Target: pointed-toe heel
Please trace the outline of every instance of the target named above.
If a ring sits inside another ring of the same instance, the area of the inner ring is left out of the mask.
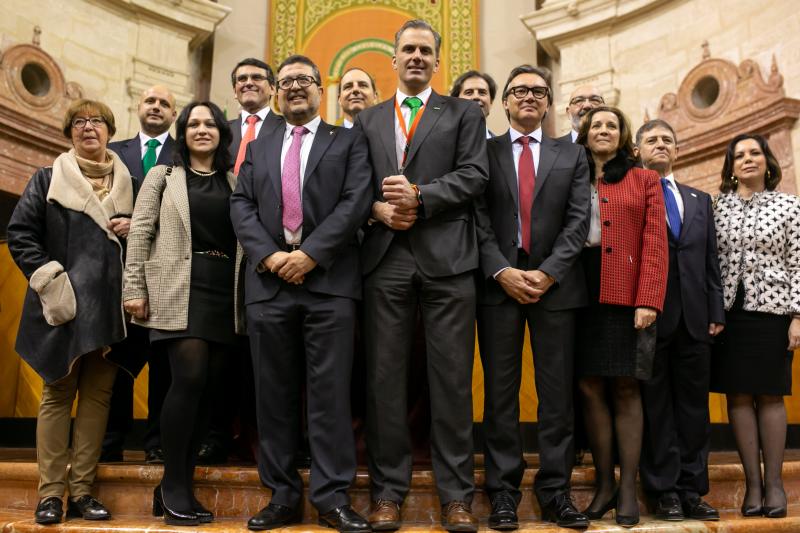
[[[154,490],[153,507],[153,515],[157,517],[162,515],[166,524],[180,526],[194,526],[200,524],[200,520],[197,514],[193,511],[184,512],[170,509],[165,503],[163,497],[163,491],[160,485]]]

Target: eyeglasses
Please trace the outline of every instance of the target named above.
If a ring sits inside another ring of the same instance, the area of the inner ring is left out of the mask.
[[[295,77],[289,77],[278,80],[277,84],[280,89],[287,90],[291,89],[296,81],[300,88],[307,88],[313,84],[317,83],[315,78],[308,76],[303,75]]]
[[[246,84],[250,80],[255,83],[260,83],[268,80],[268,77],[257,73],[252,74],[241,74],[236,77],[236,82],[240,84]]]
[[[580,105],[586,102],[589,102],[596,105],[601,105],[605,103],[603,97],[598,95],[594,95],[590,96],[577,96],[570,100],[569,105]]]
[[[105,119],[101,117],[92,117],[86,118],[80,117],[82,118],[75,118],[71,123],[72,127],[79,129],[85,129],[88,123],[95,128],[99,127],[106,123]]]
[[[507,94],[513,94],[515,98],[520,100],[525,98],[530,93],[532,93],[534,97],[539,100],[544,99],[549,93],[549,87],[537,86],[530,87],[524,86],[516,86],[508,89]]]

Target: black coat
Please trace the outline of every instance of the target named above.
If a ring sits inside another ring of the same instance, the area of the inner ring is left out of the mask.
[[[74,208],[81,203],[80,193],[74,191],[66,203],[48,197],[53,175],[53,167],[46,167],[38,170],[31,178],[12,215],[8,228],[8,247],[13,258],[28,280],[39,269],[52,261],[60,262],[68,276],[74,290],[76,305],[76,318],[57,326],[52,326],[45,320],[39,295],[29,287],[26,293],[16,344],[16,352],[49,384],[65,377],[74,361],[84,354],[106,347],[125,339],[126,331],[121,295],[124,252],[122,243],[99,224],[107,222],[108,216],[98,202],[84,200],[82,211]],[[115,178],[130,178],[125,171],[120,177],[115,164]],[[64,203],[70,204],[73,208],[64,207]],[[131,213],[112,213],[126,215]]]

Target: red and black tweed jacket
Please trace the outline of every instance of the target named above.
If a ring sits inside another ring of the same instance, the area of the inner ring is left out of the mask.
[[[662,311],[666,291],[668,267],[668,241],[663,194],[658,173],[634,167],[628,169],[621,180],[609,184],[603,178],[597,183],[600,210],[602,262],[601,271],[600,303],[638,307],[647,307]]]

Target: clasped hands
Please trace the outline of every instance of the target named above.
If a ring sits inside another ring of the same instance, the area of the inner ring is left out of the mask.
[[[529,304],[538,302],[541,297],[545,294],[554,283],[554,279],[543,271],[538,270],[526,271],[510,267],[503,270],[496,276],[496,280],[510,297],[522,304]]]
[[[127,238],[130,228],[130,218],[126,217],[119,217],[115,218],[111,218],[106,227],[113,232],[120,238]]]
[[[278,251],[261,260],[263,268],[275,274],[288,283],[298,285],[303,283],[306,274],[316,267],[317,262],[301,250],[295,250],[291,252]]]
[[[385,202],[374,202],[372,210],[372,217],[394,230],[409,230],[416,221],[419,202],[416,191],[404,175],[395,175],[384,178],[382,185],[382,192]]]

